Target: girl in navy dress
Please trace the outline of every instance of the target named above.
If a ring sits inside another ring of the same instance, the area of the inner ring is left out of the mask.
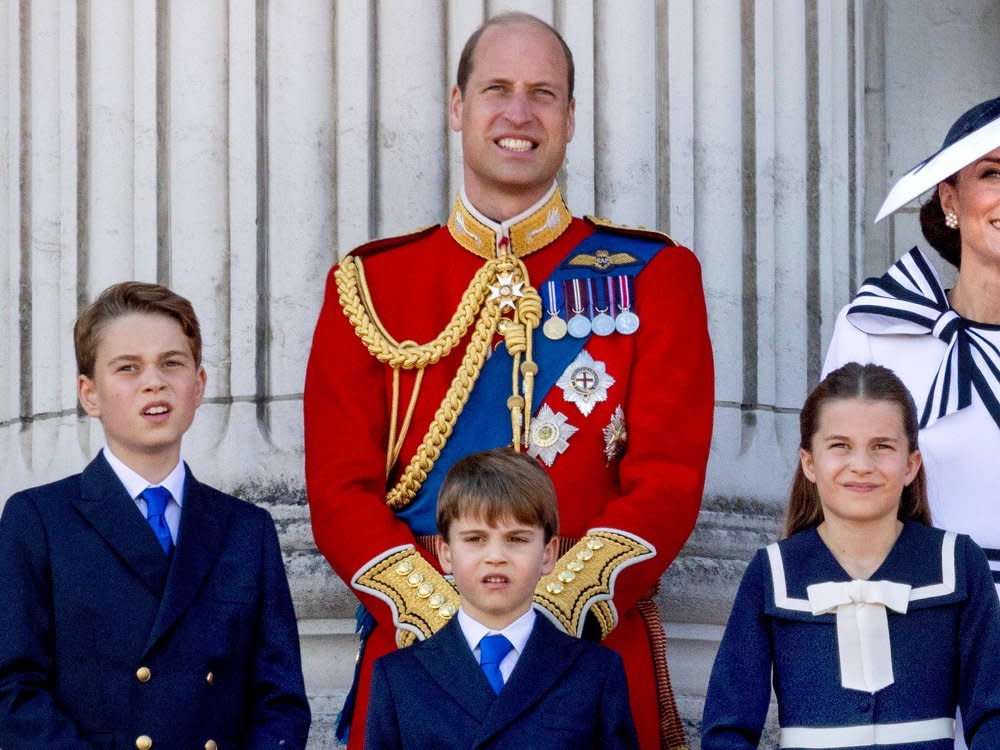
[[[956,707],[961,707],[970,750],[1000,749],[1000,611],[984,552],[967,536],[932,528],[918,442],[918,422],[914,402],[902,382],[886,367],[850,363],[830,373],[807,399],[800,416],[800,459],[790,495],[785,539],[758,552],[745,572],[711,676],[702,725],[702,750],[758,748],[773,688],[777,698],[780,748],[851,748],[857,750],[952,750]]]

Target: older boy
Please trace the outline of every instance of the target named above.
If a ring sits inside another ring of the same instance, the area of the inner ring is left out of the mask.
[[[533,609],[533,594],[541,578],[553,571],[557,556],[558,515],[555,489],[543,469],[528,456],[505,448],[473,454],[455,462],[444,480],[438,502],[439,555],[445,572],[452,574],[462,602],[457,616],[431,638],[378,659],[374,666],[366,735],[366,749],[435,748],[628,748],[638,747],[621,658],[611,650],[566,635]]]
[[[296,624],[274,525],[267,512],[197,482],[180,458],[181,440],[202,400],[207,375],[201,364],[201,336],[191,303],[160,285],[126,282],[109,287],[78,319],[74,331],[78,370],[78,396],[83,409],[102,423],[107,445],[81,474],[16,494],[5,504],[0,530],[0,748],[50,748],[304,748],[310,722],[302,678]]]

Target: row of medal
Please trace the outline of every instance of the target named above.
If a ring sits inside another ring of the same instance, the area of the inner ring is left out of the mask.
[[[592,277],[559,281],[545,282],[543,300],[549,317],[542,326],[543,335],[552,340],[559,340],[568,335],[577,338],[584,338],[592,333],[599,336],[608,336],[615,332],[627,335],[633,335],[639,328],[639,317],[632,311],[633,299],[633,277],[626,275]]]

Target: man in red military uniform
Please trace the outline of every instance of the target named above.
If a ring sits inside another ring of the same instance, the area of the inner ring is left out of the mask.
[[[341,578],[349,582],[367,613],[349,746],[362,747],[371,664],[379,655],[436,631],[457,611],[458,597],[437,566],[434,518],[437,488],[449,465],[463,454],[512,442],[545,463],[559,493],[561,560],[535,591],[537,610],[571,634],[597,638],[623,655],[632,705],[643,748],[684,746],[666,675],[663,631],[650,595],[693,528],[700,502],[711,433],[713,374],[699,264],[693,254],[662,235],[571,217],[554,182],[574,130],[572,54],[552,27],[528,15],[508,14],[491,19],[472,36],[463,52],[449,110],[451,127],[462,133],[465,183],[446,225],[366,245],[345,258],[331,273],[311,352],[305,394],[307,488],[316,543]]]

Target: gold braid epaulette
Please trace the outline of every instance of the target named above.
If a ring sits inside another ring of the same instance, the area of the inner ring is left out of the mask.
[[[410,645],[416,640],[422,640],[430,636],[446,624],[457,612],[460,605],[460,596],[452,584],[446,579],[410,544],[376,560],[352,576],[351,584],[357,588],[380,598],[390,606],[397,629],[396,640],[399,647]]]
[[[592,529],[558,560],[554,570],[541,578],[535,589],[534,601],[553,622],[570,635],[582,636],[587,612],[593,614],[604,638],[617,624],[617,613],[612,602],[615,578],[622,569],[655,555],[654,546],[634,534],[614,529]]]
[[[521,353],[527,348],[527,361],[519,364],[530,396],[534,365],[530,357],[530,337],[525,326],[536,327],[541,317],[542,308],[540,296],[529,284],[527,270],[518,258],[506,255],[488,261],[473,277],[448,325],[433,341],[422,345],[411,341],[398,342],[385,329],[373,307],[360,258],[347,256],[335,273],[341,307],[359,337],[373,356],[395,369],[423,369],[448,355],[475,322],[474,328],[460,365],[420,445],[394,487],[387,494],[385,503],[395,510],[405,508],[414,498],[439,457],[469,396],[490,350],[491,343],[500,323],[505,300],[513,310],[514,320],[509,320],[502,331],[517,368]],[[523,281],[523,289],[516,298],[488,294],[502,275]],[[518,433],[528,418],[523,412],[523,397],[512,395],[507,405],[511,408],[515,445],[520,439]]]

